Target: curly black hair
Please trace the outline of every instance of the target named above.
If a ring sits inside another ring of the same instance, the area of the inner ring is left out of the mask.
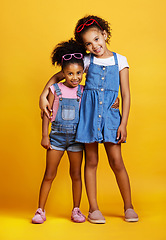
[[[55,62],[58,66],[59,64],[62,68],[62,70],[66,66],[71,63],[77,63],[84,67],[83,60],[84,59],[78,59],[74,57],[73,57],[69,60],[65,61],[64,59],[62,62],[62,57],[66,54],[78,53],[82,53],[83,55],[83,57],[86,53],[86,51],[84,47],[71,38],[69,41],[64,41],[57,44],[53,51],[51,55],[52,64],[55,65]]]
[[[111,30],[112,30],[110,26],[110,23],[109,23],[103,19],[99,17],[92,15],[87,15],[89,16],[85,16],[85,17],[80,19],[77,23],[74,31],[75,38],[78,43],[83,45],[82,34],[86,31],[91,28],[94,28],[95,27],[101,31],[104,30],[106,31],[108,35],[107,38],[106,42],[109,43],[111,36]],[[84,24],[89,20],[91,19],[94,19],[95,20],[93,24],[88,26],[85,25],[83,29],[79,32],[77,32],[77,28],[78,29],[80,25]]]

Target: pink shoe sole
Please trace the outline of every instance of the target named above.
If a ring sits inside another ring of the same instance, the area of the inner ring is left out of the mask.
[[[45,223],[43,222],[47,220],[39,220],[35,221],[37,220],[32,220],[32,223],[35,224],[40,224]]]
[[[81,223],[85,222],[85,219],[81,220],[77,220],[72,217],[71,218],[72,221],[77,223]]]

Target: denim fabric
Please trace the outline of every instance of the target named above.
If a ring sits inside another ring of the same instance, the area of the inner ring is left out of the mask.
[[[80,120],[78,126],[76,137],[76,141],[84,143],[101,142],[109,142],[116,143],[119,141],[116,139],[117,135],[117,131],[120,124],[121,120],[119,109],[115,109],[111,108],[111,107],[118,95],[120,79],[119,78],[119,70],[117,57],[116,53],[113,53],[115,61],[115,65],[107,66],[101,66],[93,63],[93,54],[91,54],[91,58],[89,68],[87,75],[86,83],[81,102],[80,113]]]
[[[56,135],[53,129],[51,135],[50,133],[51,141],[51,145],[52,149],[63,151],[67,150],[68,151],[75,152],[82,151],[84,149],[84,145],[80,143],[76,142],[75,141],[75,134],[69,133],[66,134],[62,133],[56,133]]]
[[[55,120],[52,122],[50,135],[50,142],[53,149],[62,150],[62,151],[66,150],[75,152],[83,150],[83,144],[79,143],[76,143],[75,140],[76,131],[79,119],[79,101],[82,94],[81,93],[80,85],[78,86],[78,90],[77,94],[78,98],[77,99],[63,98],[61,91],[58,85],[54,84],[55,91],[57,95],[59,98],[59,107],[56,116]]]

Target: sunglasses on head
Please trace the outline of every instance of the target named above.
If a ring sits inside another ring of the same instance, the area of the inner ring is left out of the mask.
[[[69,59],[70,61],[72,57],[73,57],[77,59],[83,59],[83,54],[81,53],[73,53],[71,54],[66,54],[62,56],[62,63],[63,65],[63,60],[68,61]]]
[[[95,23],[100,27],[103,32],[103,30],[101,26],[100,26],[98,22],[94,19],[90,19],[85,22],[85,23],[80,25],[76,30],[77,33],[81,32],[84,28],[85,26],[89,26]]]

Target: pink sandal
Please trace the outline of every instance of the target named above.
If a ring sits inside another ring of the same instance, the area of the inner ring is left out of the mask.
[[[78,207],[75,207],[72,211],[71,220],[74,222],[80,223],[85,222],[85,216],[83,215]]]
[[[39,224],[44,223],[44,221],[46,221],[45,211],[43,212],[41,208],[38,208],[35,214],[35,215],[32,219],[32,223]]]

